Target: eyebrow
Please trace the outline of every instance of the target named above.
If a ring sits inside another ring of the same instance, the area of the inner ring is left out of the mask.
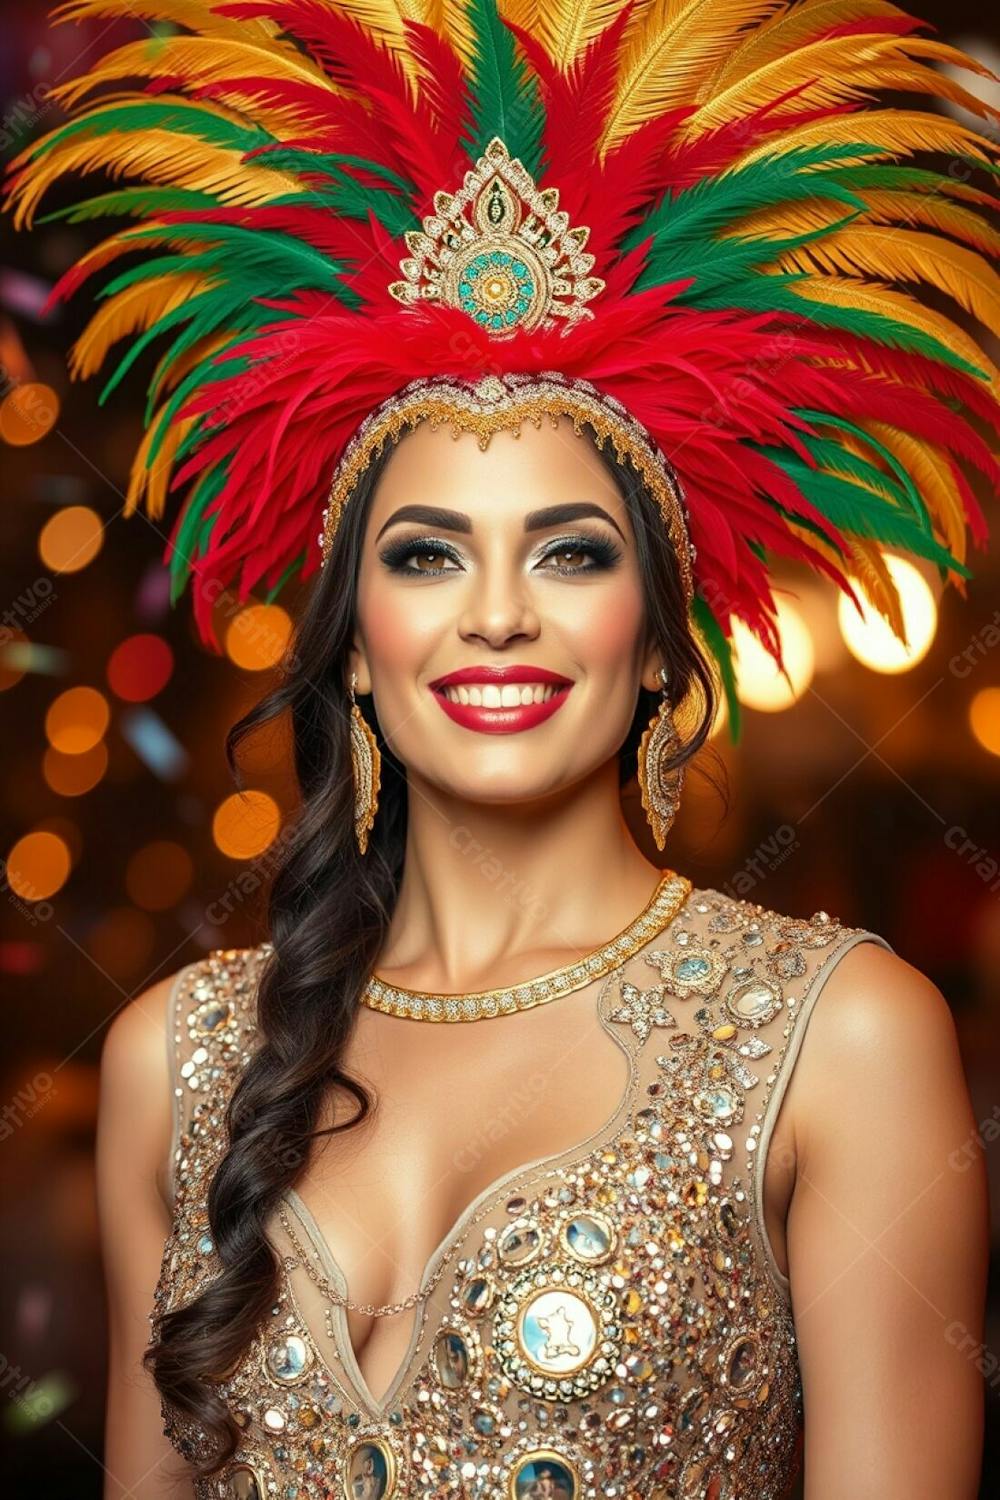
[[[375,538],[376,543],[389,527],[400,522],[409,521],[441,529],[470,534],[473,528],[470,517],[464,513],[444,508],[417,504],[408,504],[397,509],[381,527]],[[597,517],[606,521],[625,539],[623,532],[611,515],[594,502],[568,502],[554,505],[530,512],[525,516],[524,531],[530,532],[588,517]]]

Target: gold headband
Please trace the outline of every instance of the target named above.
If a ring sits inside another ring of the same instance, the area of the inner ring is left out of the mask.
[[[333,479],[319,539],[325,566],[344,507],[360,475],[388,437],[396,442],[402,430],[429,419],[432,429],[449,422],[455,438],[465,432],[476,432],[481,450],[486,450],[490,435],[499,430],[518,431],[526,418],[539,428],[544,414],[570,417],[578,434],[584,422],[593,430],[600,446],[610,437],[619,461],[630,460],[659,505],[677,557],[686,604],[690,606],[694,594],[693,569],[695,550],[690,538],[681,488],[666,458],[642,426],[617,399],[600,392],[589,382],[548,370],[537,375],[514,373],[486,375],[471,383],[447,376],[416,379],[370,412],[350,440],[340,460]]]

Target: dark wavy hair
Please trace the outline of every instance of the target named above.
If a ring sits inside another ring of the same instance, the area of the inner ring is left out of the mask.
[[[299,1179],[317,1137],[350,1129],[368,1116],[374,1104],[365,1086],[342,1069],[341,1060],[364,986],[387,936],[402,873],[407,813],[406,771],[382,740],[370,697],[358,702],[378,740],[383,765],[378,811],[365,857],[356,846],[353,818],[354,795],[350,750],[348,653],[352,644],[360,557],[372,497],[392,447],[388,441],[360,478],[338,526],[328,566],[320,571],[286,655],[277,685],[228,730],[225,753],[235,782],[242,787],[236,752],[247,735],[289,710],[301,806],[288,827],[268,898],[269,936],[274,948],[262,971],[257,996],[260,1045],[238,1081],[226,1112],[228,1147],[210,1185],[207,1210],[222,1272],[189,1303],[166,1313],[143,1359],[163,1399],[207,1433],[207,1449],[195,1464],[200,1478],[214,1473],[233,1456],[241,1434],[214,1386],[232,1371],[273,1305],[278,1283],[278,1259],[264,1229],[281,1196]],[[716,683],[689,625],[676,558],[657,504],[632,466],[591,440],[624,496],[635,538],[649,628],[668,670],[672,705],[688,704],[691,727],[683,732],[675,763],[684,765],[708,739],[717,703]],[[661,697],[640,686],[633,722],[619,753],[620,786],[635,776],[639,740]],[[325,1130],[316,1127],[332,1085],[354,1097],[357,1109]]]

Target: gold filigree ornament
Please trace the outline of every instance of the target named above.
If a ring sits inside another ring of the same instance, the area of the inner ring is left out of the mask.
[[[501,138],[494,136],[465,178],[462,189],[453,194],[439,190],[434,196],[434,213],[423,218],[421,230],[406,230],[404,236],[410,255],[399,262],[405,280],[392,282],[387,289],[396,300],[409,306],[424,300],[460,308],[497,336],[562,323],[564,333],[582,319],[594,316],[585,304],[604,290],[606,282],[590,275],[595,256],[583,251],[591,230],[582,226],[570,227],[567,213],[558,208],[559,194],[556,188],[540,190],[519,158],[511,158]]]
[[[644,731],[638,751],[638,774],[642,803],[658,849],[664,850],[666,836],[678,810],[683,782],[683,765],[667,769],[680,741],[670,704],[666,696],[667,674],[661,667],[660,675],[664,685],[664,694],[657,713]]]
[[[374,823],[381,780],[381,758],[376,738],[355,701],[356,674],[352,674],[350,690],[351,704],[350,740],[354,791],[354,820],[356,841],[362,855],[366,853],[369,834]]]

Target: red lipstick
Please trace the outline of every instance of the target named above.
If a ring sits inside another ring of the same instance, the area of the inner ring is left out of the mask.
[[[519,664],[507,666],[466,667],[441,676],[429,684],[438,702],[449,718],[463,727],[487,733],[513,733],[534,727],[550,717],[565,701],[573,684],[571,679],[541,667]],[[470,683],[480,685],[492,684],[501,687],[508,684],[540,683],[554,686],[554,691],[546,701],[496,707],[460,703],[449,698],[443,690],[447,686]]]

